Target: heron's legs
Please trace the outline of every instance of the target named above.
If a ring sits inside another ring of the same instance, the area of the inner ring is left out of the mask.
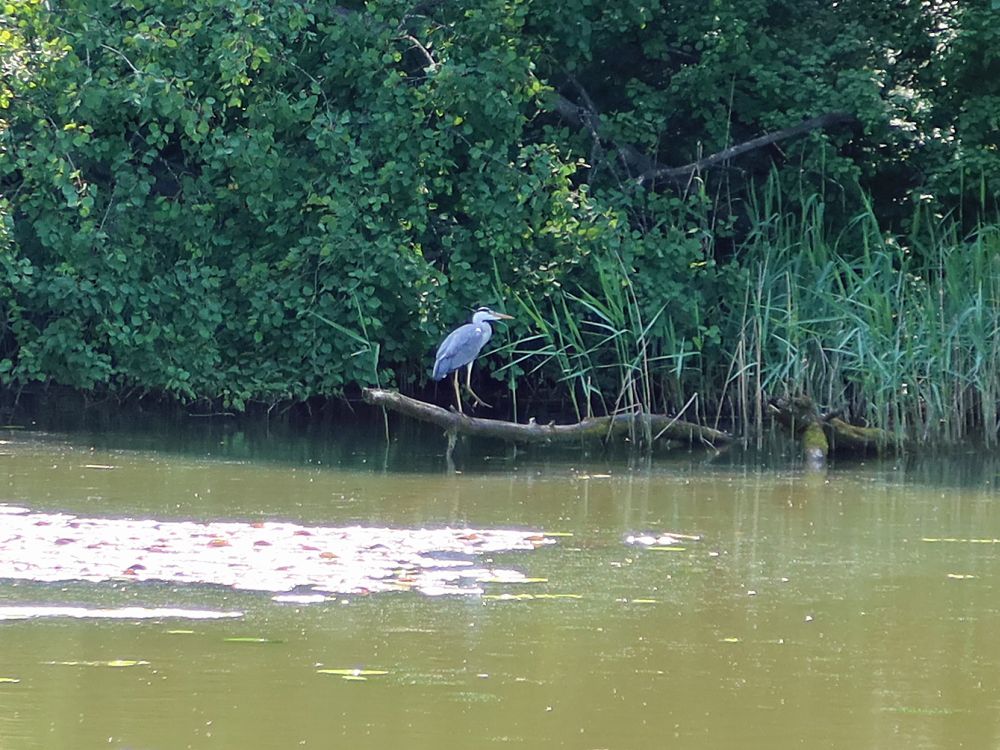
[[[471,380],[472,362],[467,366],[466,389],[473,398],[477,404],[489,408],[493,408],[480,398],[471,387]]]
[[[459,378],[458,369],[453,372],[453,383],[458,413],[463,414],[459,383]]]

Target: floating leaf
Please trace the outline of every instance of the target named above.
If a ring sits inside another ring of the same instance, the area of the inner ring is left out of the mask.
[[[501,583],[510,584],[533,583],[544,583],[548,582],[548,578],[533,578],[521,576],[520,574],[496,576],[480,579],[482,583]]]
[[[21,679],[9,677],[0,677],[0,684],[10,684],[19,683]]]
[[[741,639],[736,637],[727,637],[722,639],[722,642],[727,643],[737,643],[741,642]]]
[[[972,574],[965,574],[949,573],[945,575],[949,579],[958,580],[962,580],[973,579],[977,577]]]
[[[283,603],[305,604],[320,603],[328,601],[335,601],[335,598],[330,597],[320,594],[306,594],[302,595],[287,594],[283,595],[276,595],[271,597],[272,601]]]
[[[166,633],[168,634],[179,635],[184,634],[184,635],[196,633],[192,630],[174,629],[172,630],[167,630]]]
[[[548,599],[548,600],[567,599],[582,599],[584,595],[571,593],[542,593],[536,594],[522,593],[512,594],[509,593],[505,594],[495,594],[493,595],[485,594],[481,597],[483,600],[502,601],[522,601]]]
[[[565,593],[541,593],[539,594],[529,595],[536,599],[582,599],[583,595],[579,594]]]
[[[523,594],[509,594],[487,595],[483,595],[482,599],[486,600],[503,601],[517,601],[530,600],[536,598],[531,594],[521,593]]]
[[[636,598],[631,600],[631,603],[638,604],[652,604],[659,603],[659,600],[650,598]]]
[[[68,666],[110,667],[111,668],[124,668],[138,666],[145,666],[151,663],[144,660],[128,660],[116,659],[105,661],[50,661],[44,663],[49,665]]]

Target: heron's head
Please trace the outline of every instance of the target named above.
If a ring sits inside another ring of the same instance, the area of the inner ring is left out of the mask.
[[[479,307],[474,313],[472,319],[472,323],[478,323],[486,321],[491,321],[513,319],[513,316],[496,312],[486,307]]]

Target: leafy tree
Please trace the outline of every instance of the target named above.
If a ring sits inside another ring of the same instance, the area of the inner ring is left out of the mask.
[[[0,21],[0,293],[3,304],[0,377],[7,384],[49,383],[246,404],[336,394],[356,382],[421,386],[433,344],[475,304],[531,299],[548,311],[601,289],[613,267],[643,322],[652,354],[673,366],[696,353],[698,368],[674,367],[670,389],[683,390],[684,379],[728,364],[717,324],[742,294],[739,247],[753,233],[763,184],[777,179],[786,209],[822,200],[829,223],[847,221],[872,199],[889,227],[906,226],[914,196],[944,211],[960,206],[971,224],[994,216],[996,139],[995,13],[982,3],[920,2],[745,0],[598,3],[591,0],[486,0],[454,2],[382,0],[338,6],[313,0],[9,0]],[[704,160],[727,148],[826,113],[848,113],[833,127],[747,149],[737,159]],[[560,373],[542,369],[535,382],[557,381]],[[513,336],[532,333],[522,321]]]

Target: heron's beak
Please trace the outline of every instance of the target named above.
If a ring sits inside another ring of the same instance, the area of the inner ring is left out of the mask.
[[[509,315],[497,312],[495,314],[498,319],[502,319],[507,320],[514,319],[514,316]]]

